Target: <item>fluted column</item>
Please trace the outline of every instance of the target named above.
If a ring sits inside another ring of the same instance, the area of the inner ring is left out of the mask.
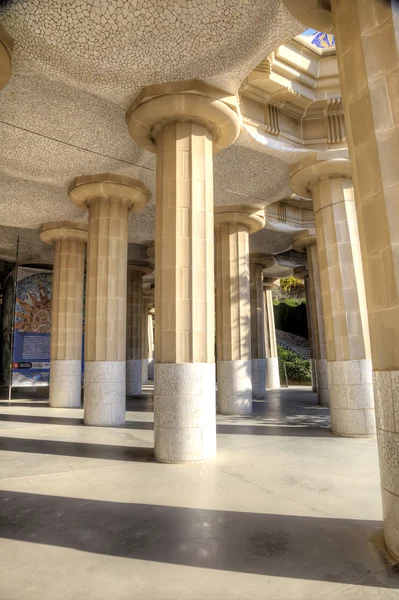
[[[157,184],[155,262],[155,304],[156,314],[154,415],[155,455],[157,460],[165,462],[201,461],[213,457],[216,451],[214,338],[214,249],[213,190],[213,154],[229,146],[241,131],[235,98],[201,82],[192,80],[145,87],[126,114],[130,134],[140,146],[157,154]]]
[[[265,225],[264,210],[249,206],[229,205],[217,207],[215,211],[216,278],[216,337],[217,347],[218,409],[221,414],[248,414],[252,412],[251,347],[250,277],[249,268],[249,234],[259,230]]]
[[[385,541],[388,548],[399,561],[399,462],[398,458],[399,434],[398,404],[399,400],[399,237],[398,202],[399,177],[398,160],[399,134],[398,88],[399,46],[399,25],[395,2],[352,0],[341,2],[332,0],[331,5],[336,42],[338,63],[350,155],[352,160],[356,207],[358,216],[366,285],[371,344],[383,505]]]
[[[312,325],[315,368],[317,382],[318,404],[325,406],[330,406],[330,398],[328,382],[327,352],[326,347],[322,298],[319,268],[316,243],[316,235],[315,230],[303,230],[294,237],[293,244],[293,248],[301,252],[306,251],[309,274],[310,313]]]
[[[265,313],[263,283],[263,269],[274,264],[274,258],[260,254],[250,254],[250,296],[251,318],[251,345],[252,367],[252,386],[253,398],[258,399],[264,399],[266,394],[266,358],[265,335]]]
[[[143,297],[143,275],[149,273],[153,270],[151,266],[137,261],[129,261],[127,275],[127,319],[126,342],[126,392],[128,396],[140,395],[142,390],[142,381],[143,361],[148,359],[145,353],[144,342],[146,335],[146,324],[143,323],[143,318],[147,319],[147,301]]]
[[[79,206],[89,210],[89,228],[87,264],[85,351],[84,423],[88,425],[107,426],[123,424],[125,420],[126,376],[126,322],[128,215],[129,211],[137,212],[147,204],[150,193],[140,181],[125,176],[110,174],[77,177],[70,186],[69,193],[73,202]]]
[[[363,271],[360,252],[359,235],[351,176],[350,161],[342,159],[317,162],[313,156],[292,168],[291,185],[294,191],[303,194],[311,191],[314,207],[318,260],[320,275],[327,355],[332,431],[339,435],[351,437],[368,437],[375,434],[375,419],[369,334]]]
[[[308,330],[308,336],[310,356],[311,373],[312,387],[312,391],[316,393],[318,389],[317,384],[317,373],[315,353],[315,339],[314,341],[315,333],[313,327],[312,309],[313,310],[311,294],[310,287],[311,286],[310,281],[309,272],[307,271],[303,275],[305,291],[306,306],[306,310]],[[296,274],[295,270],[294,272],[295,276]]]
[[[14,43],[12,38],[0,23],[0,90],[4,88],[9,80],[11,75],[11,71],[12,67],[11,62],[13,47]]]
[[[88,237],[86,224],[73,222],[50,222],[42,225],[40,233],[41,240],[46,243],[54,244],[54,258],[51,315],[50,370],[50,386],[49,403],[51,407],[64,408],[81,406],[82,329],[83,293],[83,286],[85,255],[85,245]]]
[[[264,332],[265,330],[265,350],[266,372],[266,389],[280,389],[279,361],[278,363],[277,344],[275,326],[273,303],[272,296],[272,289],[278,284],[278,280],[267,278],[263,280],[264,293],[265,319]]]

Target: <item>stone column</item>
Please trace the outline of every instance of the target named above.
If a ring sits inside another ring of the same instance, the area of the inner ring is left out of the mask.
[[[0,23],[0,90],[5,87],[11,75],[11,68],[12,70],[11,60],[13,48],[14,41],[11,37]]]
[[[157,188],[155,256],[155,302],[156,316],[154,414],[155,458],[163,462],[186,462],[206,460],[216,454],[214,334],[214,246],[213,193],[213,154],[229,146],[240,132],[240,121],[237,110],[236,98],[199,81],[192,80],[149,86],[143,89],[126,114],[130,134],[140,146],[157,154]]]
[[[349,437],[369,437],[375,435],[375,420],[369,334],[364,281],[360,250],[359,235],[351,176],[350,161],[343,159],[316,162],[315,157],[310,157],[293,166],[291,180],[293,190],[305,194],[312,191],[315,219],[318,259],[320,274],[327,354],[332,430],[336,434]]]
[[[147,359],[144,350],[144,342],[146,330],[146,325],[143,324],[143,319],[147,317],[147,307],[143,305],[148,303],[143,297],[143,275],[152,272],[152,267],[147,264],[133,260],[128,262],[127,281],[127,318],[126,341],[126,392],[128,396],[140,395],[142,390],[142,381],[143,361]]]
[[[278,285],[278,280],[265,278],[263,281],[264,292],[265,322],[264,328],[265,334],[265,349],[266,371],[266,389],[280,389],[279,361],[278,363],[277,345],[272,294],[272,288]]]
[[[293,244],[293,248],[301,252],[306,251],[309,274],[309,290],[311,310],[310,312],[311,316],[313,336],[313,341],[317,383],[318,401],[319,405],[330,406],[330,398],[328,382],[327,354],[326,345],[324,323],[324,317],[318,259],[317,255],[316,238],[315,230],[303,230],[294,237]]]
[[[87,263],[85,338],[84,415],[85,425],[108,426],[124,424],[125,418],[126,380],[126,318],[128,219],[128,211],[137,212],[147,204],[150,194],[143,184],[138,180],[120,175],[108,174],[100,174],[79,177],[74,180],[69,189],[70,198],[76,205],[89,210],[89,229]]]
[[[266,359],[265,336],[265,312],[263,286],[263,269],[274,264],[274,258],[260,254],[252,254],[250,257],[250,296],[251,318],[251,345],[252,367],[252,384],[253,398],[258,399],[264,399],[266,395]]]
[[[148,325],[148,313],[149,309],[148,304],[148,299],[144,294],[143,297],[142,320],[142,383],[148,383],[148,364],[149,348]]]
[[[262,229],[265,223],[264,211],[256,207],[237,205],[228,205],[215,208],[216,289],[216,326],[218,397],[218,409],[221,414],[252,414],[251,322],[250,301],[249,245],[249,234]]]
[[[82,330],[83,296],[84,292],[83,287],[85,256],[85,245],[88,237],[86,224],[73,222],[52,222],[41,225],[40,238],[43,242],[54,245],[54,258],[51,315],[50,370],[50,387],[49,402],[50,406],[60,408],[79,407],[81,403]]]
[[[305,292],[306,306],[307,322],[308,328],[308,336],[310,355],[311,374],[312,384],[312,391],[317,393],[318,389],[317,382],[317,367],[315,355],[315,346],[313,326],[312,309],[313,311],[310,287],[309,272],[307,271],[302,274],[304,281]],[[298,274],[294,270],[294,275]]]
[[[148,316],[148,349],[149,347],[148,354],[148,380],[153,382],[154,378],[154,322],[155,312],[154,308],[149,305],[150,310]]]
[[[399,236],[398,201],[399,179],[398,159],[399,139],[398,73],[399,63],[399,25],[397,12],[393,12],[394,2],[351,0],[344,2],[332,0],[331,4],[349,148],[352,164],[356,206],[358,216],[367,295],[374,382],[386,545],[399,561],[399,460],[398,456],[399,434]]]

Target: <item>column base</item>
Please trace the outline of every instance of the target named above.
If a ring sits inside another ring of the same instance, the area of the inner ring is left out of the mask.
[[[330,405],[332,432],[337,435],[345,437],[359,437],[366,438],[375,436],[376,430],[372,376],[372,367],[371,360],[358,360],[328,362],[328,379],[330,395]]]
[[[126,391],[126,368],[125,361],[90,361],[85,363],[84,410],[84,424],[94,426],[117,426],[125,423]]]
[[[231,415],[252,414],[252,392],[251,369],[251,360],[235,360],[233,361],[218,361],[217,366],[217,370],[218,390],[217,394],[218,402],[218,413],[227,415]]]
[[[216,418],[215,395],[215,363],[156,363],[155,368],[154,409],[154,434],[155,442],[154,455],[156,460],[167,463],[178,463],[197,462],[213,458],[216,454]]]
[[[399,561],[399,496],[398,492],[399,488],[398,452],[399,442],[399,371],[373,371],[373,378],[379,457],[381,480],[385,543],[390,553]]]
[[[266,361],[263,357],[263,359],[252,359],[252,393],[254,399],[265,399],[266,395]]]
[[[318,404],[324,406],[330,406],[330,396],[328,380],[328,361],[325,359],[320,359],[315,361],[316,363],[317,390],[318,392]]]
[[[316,359],[312,358],[310,360],[311,373],[312,387],[312,391],[317,393],[318,389],[317,374],[317,363]]]
[[[280,385],[279,364],[277,356],[272,358],[266,358],[266,389],[280,389]]]
[[[138,360],[126,360],[126,394],[129,396],[134,396],[141,395],[142,391],[142,359]]]
[[[142,383],[147,383],[148,381],[148,359],[142,359]]]
[[[148,381],[154,381],[154,360],[153,358],[149,358],[148,361]]]
[[[72,408],[81,406],[81,360],[52,360],[50,363],[50,384],[49,403],[50,407],[59,408]]]

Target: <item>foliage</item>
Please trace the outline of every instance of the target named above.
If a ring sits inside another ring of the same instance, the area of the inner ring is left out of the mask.
[[[306,309],[306,302],[290,301],[286,300],[274,305],[274,309],[275,325],[276,329],[308,339],[308,329]]]
[[[288,306],[295,307],[306,302],[306,300],[304,299],[298,299],[288,298],[281,301],[277,300],[278,299],[273,300],[273,304],[277,306],[278,305],[282,302],[288,305]]]
[[[278,345],[277,347],[278,353],[280,376],[281,381],[285,382],[284,362],[289,381],[303,383],[311,383],[311,376],[310,361],[302,357],[295,352]]]
[[[280,285],[284,291],[289,292],[290,291],[292,287],[303,287],[303,281],[293,276],[289,276],[291,277],[281,278],[280,281]]]

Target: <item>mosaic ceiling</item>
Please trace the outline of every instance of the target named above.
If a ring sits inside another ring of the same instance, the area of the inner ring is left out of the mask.
[[[13,74],[7,86],[0,94],[0,240],[0,257],[9,258],[15,243],[16,231],[20,231],[32,256],[48,258],[49,250],[35,237],[41,222],[49,220],[87,220],[87,214],[72,205],[67,196],[68,183],[77,175],[108,171],[138,177],[154,192],[151,202],[143,212],[132,217],[129,226],[129,242],[146,243],[154,238],[155,210],[155,157],[135,144],[128,134],[124,119],[125,109],[143,86],[151,83],[196,77],[235,93],[246,75],[278,45],[300,33],[302,26],[291,17],[279,0],[65,0],[10,0],[0,5],[0,22],[14,38]],[[215,157],[215,204],[231,203],[268,204],[288,195],[288,165],[277,150],[258,148],[245,130],[233,146]],[[270,248],[270,239],[266,230],[264,247]]]

